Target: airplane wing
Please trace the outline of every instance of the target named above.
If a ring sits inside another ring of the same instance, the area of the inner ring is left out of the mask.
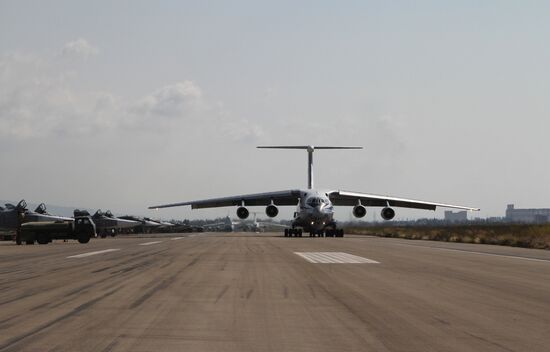
[[[285,190],[287,191],[270,192],[235,196],[185,202],[153,206],[149,207],[149,209],[155,209],[179,206],[191,205],[192,209],[208,208],[232,206],[239,206],[243,204],[246,206],[268,206],[273,200],[273,204],[282,206],[289,205],[297,205],[300,194],[300,190]]]
[[[479,211],[479,208],[475,208],[463,206],[439,203],[417,200],[385,196],[337,190],[339,191],[335,191],[329,192],[328,195],[334,205],[353,206],[357,205],[359,200],[363,206],[398,207],[419,209],[434,210],[438,207],[451,208],[474,211]]]

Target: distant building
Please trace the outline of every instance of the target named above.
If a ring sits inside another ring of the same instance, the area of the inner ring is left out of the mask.
[[[467,222],[468,220],[467,215],[467,211],[461,211],[457,212],[449,211],[445,211],[444,214],[444,220],[448,222],[454,223]]]
[[[506,211],[506,215],[505,219],[509,222],[524,223],[544,223],[549,222],[550,218],[550,209],[539,208],[539,209],[534,208],[532,209],[515,209],[514,204],[508,204]]]

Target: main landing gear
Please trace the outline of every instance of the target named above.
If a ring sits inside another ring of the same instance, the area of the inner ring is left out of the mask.
[[[302,229],[299,229],[292,228],[288,229],[285,229],[284,232],[284,236],[287,237],[302,237]]]
[[[324,230],[314,231],[310,232],[309,237],[344,237],[344,230],[342,229],[330,229],[323,231]]]
[[[329,230],[324,230],[312,231],[309,233],[309,237],[344,237],[344,230],[342,229],[327,229]],[[302,237],[303,233],[302,229],[296,229],[292,228],[290,229],[285,229],[284,232],[284,236],[287,237]]]

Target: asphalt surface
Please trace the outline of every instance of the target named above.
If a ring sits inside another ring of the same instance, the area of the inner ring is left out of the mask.
[[[0,351],[415,351],[550,351],[550,251],[354,236],[342,238],[285,238],[278,234],[205,233],[141,238],[94,239],[88,244],[57,241],[49,245],[17,246],[11,243],[0,243]]]

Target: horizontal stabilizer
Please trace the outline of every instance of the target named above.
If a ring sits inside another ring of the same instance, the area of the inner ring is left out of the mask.
[[[263,149],[296,149],[307,150],[308,154],[308,189],[313,189],[313,154],[315,150],[326,150],[330,149],[334,150],[339,149],[337,150],[356,149],[363,149],[363,146],[317,146],[310,145],[306,146],[259,146],[256,148]]]
[[[363,149],[363,147],[359,146],[313,146],[309,145],[311,146],[259,146],[256,148],[263,149],[303,149],[307,150],[324,149]]]

